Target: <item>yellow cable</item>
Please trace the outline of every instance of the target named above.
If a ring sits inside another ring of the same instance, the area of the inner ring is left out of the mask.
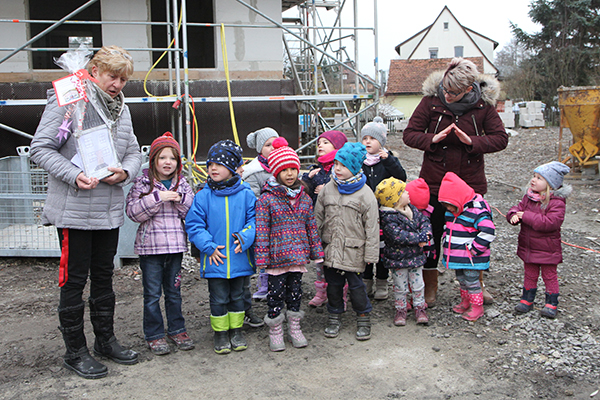
[[[150,97],[176,97],[176,94],[163,96],[156,96],[150,93],[147,89],[147,81],[149,76],[151,72],[167,53],[166,49],[163,53],[151,67],[147,73],[144,79],[143,86],[145,93]],[[177,29],[176,34],[178,35],[182,24],[183,10],[181,7],[179,20]],[[169,49],[172,47],[175,41],[175,38],[173,38],[167,49]]]
[[[241,145],[239,140],[233,107],[232,100],[229,74],[227,52],[226,48],[225,31],[224,25],[222,22],[221,27],[221,41],[223,57],[227,86],[229,107],[233,133],[236,144]]]

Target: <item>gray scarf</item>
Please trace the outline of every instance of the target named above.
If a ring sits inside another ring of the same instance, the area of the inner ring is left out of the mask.
[[[117,95],[114,99],[107,93],[94,83],[100,104],[103,104],[108,112],[108,115],[112,121],[116,121],[119,116],[123,103],[121,94]]]
[[[468,93],[463,96],[458,102],[451,103],[447,103],[445,99],[443,88],[441,82],[438,88],[438,96],[442,102],[454,115],[458,116],[462,115],[474,107],[481,97],[481,89],[478,82],[474,82],[472,85],[473,89]]]

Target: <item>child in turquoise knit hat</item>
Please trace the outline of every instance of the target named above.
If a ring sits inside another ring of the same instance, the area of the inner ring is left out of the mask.
[[[341,325],[341,315],[345,310],[343,298],[344,287],[347,282],[352,307],[357,315],[357,323],[356,340],[368,340],[371,335],[371,325],[369,313],[372,309],[362,278],[362,274],[366,264],[376,262],[379,258],[379,223],[377,199],[366,184],[366,178],[361,168],[366,155],[365,146],[360,143],[347,143],[336,153],[331,182],[326,184],[319,194],[315,207],[315,217],[325,253],[323,266],[327,289],[329,319],[324,333],[327,338],[334,338],[338,336]]]

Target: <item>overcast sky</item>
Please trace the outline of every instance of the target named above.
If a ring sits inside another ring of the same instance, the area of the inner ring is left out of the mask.
[[[540,27],[531,21],[528,15],[530,0],[482,0],[475,2],[464,0],[377,0],[378,16],[379,70],[389,70],[390,60],[399,57],[393,48],[434,22],[444,6],[448,7],[458,21],[464,26],[499,43],[496,52],[510,41],[512,36],[510,26],[511,21],[529,33],[537,32]],[[373,76],[374,68],[373,64],[374,54],[374,37],[371,31],[359,31],[359,67],[362,72]],[[358,26],[373,26],[373,7],[374,0],[356,0],[358,5]],[[353,25],[352,0],[347,0],[342,17],[342,25],[346,27]],[[350,57],[354,57],[352,45],[348,42],[347,46]],[[326,13],[335,16],[333,11]],[[321,11],[322,19],[325,14]]]

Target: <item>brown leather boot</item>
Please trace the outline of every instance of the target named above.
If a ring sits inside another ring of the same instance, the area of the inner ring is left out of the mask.
[[[430,309],[435,306],[438,286],[438,269],[423,269],[423,276],[425,287],[425,301]]]
[[[488,292],[483,281],[483,271],[480,271],[479,279],[481,286],[483,296],[483,300],[485,305],[493,304],[494,303],[494,299],[492,295]]]

